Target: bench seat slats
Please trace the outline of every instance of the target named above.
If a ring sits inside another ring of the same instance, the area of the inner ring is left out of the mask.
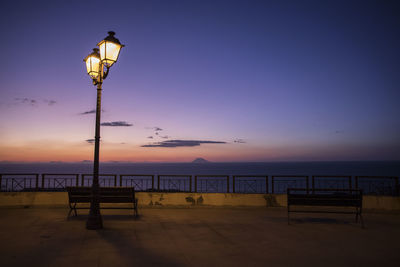
[[[289,205],[295,205],[316,206],[340,206],[353,207],[357,207],[361,205],[361,201],[360,200],[352,199],[319,199],[312,198],[308,199],[289,199],[288,202]]]

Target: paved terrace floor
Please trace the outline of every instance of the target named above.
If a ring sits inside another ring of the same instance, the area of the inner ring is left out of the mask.
[[[68,210],[63,208],[0,208],[0,266],[158,266],[400,266],[400,215],[384,213],[364,213],[366,229],[362,229],[354,220],[353,215],[309,214],[294,214],[293,224],[288,226],[285,209],[245,208],[154,208],[140,209],[141,217],[135,221],[128,210],[103,210],[104,230],[90,231],[85,229],[85,223],[87,210],[80,210],[82,215],[66,221]]]

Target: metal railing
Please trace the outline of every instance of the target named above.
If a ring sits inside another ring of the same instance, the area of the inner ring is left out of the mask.
[[[106,187],[114,186],[118,186],[117,183],[117,175],[115,174],[99,174],[99,185],[102,186],[108,186]],[[81,185],[84,186],[91,186],[93,181],[93,174],[82,174]],[[91,178],[86,178],[89,177]]]
[[[192,179],[191,175],[158,175],[158,189],[159,191],[180,192],[192,192]]]
[[[232,177],[232,192],[235,193],[267,193],[269,192],[268,183],[268,176],[256,175],[235,175],[233,176]]]
[[[202,175],[163,174],[161,175],[143,174],[99,174],[99,180],[100,186],[133,186],[137,191],[182,192],[217,193],[274,194],[285,194],[288,188],[305,188],[309,191],[320,189],[362,189],[364,195],[379,195],[400,196],[399,176],[351,176],[315,175],[311,176],[303,175]],[[27,191],[64,191],[66,186],[91,186],[93,174],[79,174],[45,173],[41,174],[35,173],[2,173],[0,176],[0,191],[6,192]]]
[[[130,174],[123,174],[125,175],[120,175],[120,186],[131,186],[135,187],[135,190],[140,191],[153,191],[155,187],[154,186],[154,175],[150,175]]]
[[[385,176],[355,176],[355,187],[363,190],[364,194],[373,195],[385,195],[400,196],[399,177]]]
[[[230,192],[229,187],[229,176],[225,175],[196,175],[195,178],[195,188],[194,192],[215,193],[228,193]]]
[[[312,190],[324,188],[327,189],[352,189],[352,183],[351,176],[336,176],[318,175],[314,175],[316,176],[312,176]]]
[[[41,188],[51,190],[51,189],[58,190],[63,190],[68,186],[79,186],[79,174],[47,174],[47,173],[41,175],[42,179]]]
[[[2,173],[4,174],[0,174],[0,187],[1,191],[30,191],[37,190],[39,187],[39,174],[31,173],[22,173],[18,174]]]
[[[271,179],[271,188],[272,192],[270,193],[282,194],[287,192],[287,188],[304,188],[309,189],[309,177],[307,176],[295,175],[289,176],[291,175],[273,175]]]

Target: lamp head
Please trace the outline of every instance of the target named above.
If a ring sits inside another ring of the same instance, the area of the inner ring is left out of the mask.
[[[97,79],[100,74],[100,58],[99,49],[97,48],[93,48],[93,52],[87,56],[84,60],[85,61],[88,75],[94,80]]]
[[[109,35],[103,40],[99,43],[98,44],[100,51],[100,58],[102,63],[108,68],[110,67],[117,61],[120,51],[121,48],[124,47],[117,38],[114,37],[115,33],[116,32],[110,31],[108,33]]]

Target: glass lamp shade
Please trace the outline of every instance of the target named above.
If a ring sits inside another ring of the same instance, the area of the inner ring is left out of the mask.
[[[107,33],[110,35],[108,36],[98,44],[98,45],[100,49],[100,58],[102,62],[106,67],[110,67],[117,61],[120,51],[120,50],[124,45],[121,44],[118,39],[114,37],[115,33],[111,31]]]
[[[87,72],[89,76],[91,76],[92,79],[97,79],[100,73],[100,59],[99,50],[98,48],[94,48],[92,53],[87,56],[84,60],[86,63]]]

